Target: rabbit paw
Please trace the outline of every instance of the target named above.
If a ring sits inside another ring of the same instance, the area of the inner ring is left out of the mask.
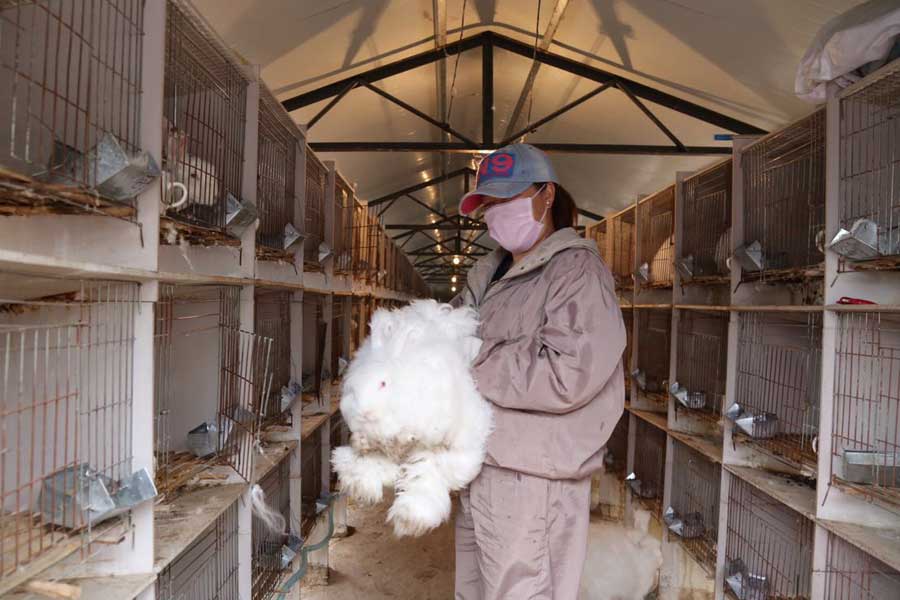
[[[339,478],[341,492],[359,502],[366,504],[376,504],[383,499],[384,479],[378,469],[366,468],[368,461],[360,457],[349,447],[339,447],[334,450],[332,460],[334,468]]]
[[[449,518],[450,508],[450,496],[445,492],[442,497],[434,495],[411,492],[404,492],[397,496],[388,513],[387,521],[393,525],[395,536],[400,537],[410,536],[415,537],[420,536],[438,527]]]

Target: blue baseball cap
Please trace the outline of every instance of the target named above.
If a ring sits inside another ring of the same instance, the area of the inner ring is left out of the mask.
[[[459,214],[469,215],[481,206],[485,196],[504,198],[511,198],[521,193],[534,183],[543,182],[559,183],[556,173],[546,153],[529,144],[510,144],[484,157],[480,164],[476,178],[476,188],[462,198],[459,205]]]

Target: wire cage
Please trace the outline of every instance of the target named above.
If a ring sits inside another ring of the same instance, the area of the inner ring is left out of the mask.
[[[272,339],[240,330],[240,288],[236,286],[160,284],[159,298],[155,305],[154,347],[155,361],[155,447],[157,487],[162,495],[174,493],[198,473],[214,462],[220,461],[233,467],[244,479],[249,480],[252,468],[252,449],[271,383],[272,357]]]
[[[824,600],[878,600],[900,597],[900,572],[839,537],[829,532],[826,553],[826,564],[824,578]]]
[[[833,471],[836,479],[900,511],[900,370],[900,313],[861,312],[837,314],[838,323],[834,375]]]
[[[770,598],[789,599],[809,599],[812,571],[814,524],[800,514],[732,474],[730,478],[725,557],[725,588],[728,595],[739,600],[761,600]]]
[[[134,321],[139,305],[139,285],[131,283],[58,279],[0,273],[3,291],[0,295],[0,504],[0,582],[62,545],[73,546],[69,538],[82,531],[82,551],[91,552],[92,528],[119,508],[116,488],[132,475],[132,440]],[[79,493],[85,485],[91,493]]]
[[[133,200],[160,172],[140,150],[142,37],[144,0],[100,0],[81,7],[81,3],[36,0],[29,2],[4,2],[0,7],[0,132],[0,215],[19,215],[55,213],[91,213],[132,219],[136,213]]]
[[[215,460],[218,447],[218,425],[212,417],[219,406],[221,373],[226,355],[236,355],[236,348],[225,346],[230,339],[223,334],[224,328],[239,328],[240,288],[232,286],[177,285],[164,283],[159,285],[158,299],[154,306],[155,451],[157,488],[163,496],[173,492],[198,472]],[[189,447],[190,431],[209,419],[214,425],[207,450],[192,453]],[[202,391],[187,385],[189,379],[216,382],[214,386],[204,387]],[[195,412],[185,408],[203,404],[206,411]]]
[[[322,250],[321,246],[325,243],[325,207],[327,176],[327,170],[311,150],[307,148],[305,192],[305,216],[304,269],[312,271],[322,271],[323,265],[320,256]]]
[[[300,132],[281,105],[265,87],[261,86],[259,107],[257,184],[257,205],[259,224],[257,231],[258,252],[262,250],[261,257],[268,257],[273,249],[279,253],[274,256],[283,257],[300,239],[299,233],[294,227],[296,164],[298,145],[303,142]]]
[[[301,537],[306,540],[315,523],[315,519],[318,515],[318,503],[323,494],[323,478],[322,435],[317,431],[301,442],[301,510],[302,516]]]
[[[635,252],[635,210],[633,207],[609,218],[609,233],[612,237],[612,271],[618,289],[627,289],[633,287],[633,276]]]
[[[594,240],[597,245],[601,258],[605,263],[610,264],[610,254],[607,241],[608,239],[607,234],[608,220],[603,220],[593,225],[585,228],[585,238]]]
[[[625,378],[625,386],[626,396],[630,396],[631,384],[632,362],[633,334],[633,309],[624,306],[621,311],[626,334],[626,346],[623,355],[623,363]]]
[[[264,600],[273,596],[275,590],[286,571],[282,556],[282,549],[285,544],[287,535],[290,531],[291,516],[290,505],[290,458],[286,457],[259,481],[259,485],[263,491],[267,504],[280,515],[284,522],[284,529],[280,531],[271,529],[255,512],[252,517],[251,535],[252,551],[252,600]]]
[[[673,452],[670,502],[671,512],[667,508],[666,519],[668,528],[679,540],[690,554],[710,573],[715,570],[717,551],[721,475],[721,466],[681,442],[675,441],[673,445]]]
[[[302,384],[303,390],[318,397],[322,389],[323,382],[330,378],[331,356],[326,356],[328,337],[328,328],[329,324],[325,319],[325,297],[318,294],[306,292],[303,298],[303,345]]]
[[[171,563],[159,573],[156,585],[156,599],[161,600],[238,600],[240,596],[239,583],[239,562],[238,505],[235,503],[230,506],[194,541]]]
[[[339,275],[349,275],[353,270],[354,217],[356,201],[353,189],[339,174],[336,178],[335,195],[334,236],[334,274]]]
[[[342,415],[338,410],[330,419],[330,446],[332,449],[349,444],[349,431],[343,419]],[[338,485],[338,472],[332,469],[331,476],[331,489],[337,489]]]
[[[340,359],[349,359],[344,350],[344,337],[346,329],[346,322],[349,304],[345,298],[335,297],[333,301],[331,335],[331,354],[330,361],[332,374],[336,379],[340,371]]]
[[[640,246],[638,252],[638,267],[634,274],[636,282],[643,287],[671,287],[674,276],[674,228],[675,186],[671,185],[639,202],[637,206],[640,234]]]
[[[185,0],[168,0],[167,5],[163,118],[164,143],[163,147],[164,203],[170,206],[165,214],[173,219],[204,228],[223,230],[227,223],[229,197],[238,204],[242,191],[246,110],[246,92],[249,81],[228,50]],[[176,189],[169,186],[177,181],[186,187],[186,200],[180,205]]]
[[[636,422],[633,475],[626,478],[633,495],[652,515],[658,519],[662,517],[662,507],[665,476],[666,449],[667,437],[666,432],[652,425],[640,418],[634,418]]]
[[[682,283],[689,284],[717,283],[726,281],[729,277],[731,252],[732,159],[729,159],[684,180],[682,184],[682,235],[680,256],[676,261],[676,266],[681,276]]]
[[[284,412],[281,403],[281,389],[290,385],[292,370],[291,334],[291,312],[292,292],[284,290],[269,290],[257,288],[255,296],[255,331],[258,335],[272,340],[271,363],[271,378],[270,393],[260,413],[265,420],[277,419]]]
[[[606,444],[606,453],[604,457],[604,463],[606,472],[615,474],[620,480],[624,480],[627,474],[627,462],[628,434],[630,415],[626,410],[616,424]]]
[[[793,464],[815,470],[817,462],[814,446],[819,421],[822,315],[817,312],[743,312],[739,317],[735,403],[728,409],[728,417],[734,420],[737,437]]]
[[[708,311],[680,310],[678,327],[676,365],[676,381],[669,390],[675,400],[676,416],[681,409],[689,412],[692,416],[715,422],[720,419],[726,391],[728,333],[729,323],[729,313],[724,311]]]
[[[821,109],[780,131],[767,136],[742,151],[744,244],[735,250],[734,257],[741,265],[743,280],[795,280],[821,274],[825,242],[825,110]]]
[[[895,126],[900,104],[900,61],[894,61],[889,66],[873,75],[840,99],[840,178],[838,206],[841,231],[830,247],[840,253],[839,270],[844,271],[855,268],[896,269],[900,266],[900,194],[895,174],[900,163],[900,142],[896,139]]]
[[[368,283],[373,282],[378,270],[379,239],[380,227],[377,217],[362,205],[357,205],[354,221],[354,247],[355,255],[353,268],[355,277]]]
[[[663,411],[667,410],[667,393],[670,359],[671,309],[634,309],[638,324],[637,363],[631,373],[641,397],[657,404]]]

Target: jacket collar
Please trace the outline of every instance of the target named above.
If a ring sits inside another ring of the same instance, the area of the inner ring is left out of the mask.
[[[594,241],[579,236],[574,228],[565,228],[555,232],[539,243],[538,247],[528,254],[519,264],[515,265],[499,280],[504,281],[522,276],[536,270],[540,269],[550,261],[553,256],[566,250],[578,248],[587,250],[599,256],[598,248]],[[507,251],[499,247],[480,260],[472,267],[467,275],[467,284],[471,297],[471,304],[479,305],[484,297],[490,284],[492,276],[496,271]]]

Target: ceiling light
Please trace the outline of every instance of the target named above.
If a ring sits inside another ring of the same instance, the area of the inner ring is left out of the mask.
[[[459,265],[461,261],[459,256],[454,256],[452,260],[452,263],[455,265]]]
[[[452,286],[451,288],[451,292],[454,292],[454,294],[457,290],[456,286]]]
[[[455,284],[457,281],[458,280],[456,275],[453,275],[451,278],[451,282]]]

